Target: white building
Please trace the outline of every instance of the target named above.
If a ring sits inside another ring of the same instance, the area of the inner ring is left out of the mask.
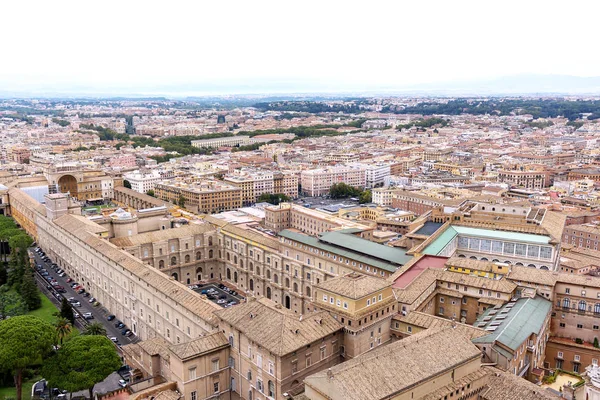
[[[356,164],[365,168],[365,180],[366,178],[365,188],[372,188],[385,185],[384,184],[385,177],[390,176],[391,172],[390,165],[386,163],[368,164],[360,163],[362,164]]]
[[[248,136],[228,136],[230,137],[225,137],[209,139],[195,140],[191,141],[191,145],[198,148],[210,148],[227,147],[231,147],[239,145],[241,146],[245,145],[252,144],[251,138]]]
[[[392,206],[393,193],[399,189],[393,187],[391,188],[376,188],[372,190],[372,202],[378,205],[383,206]]]
[[[363,188],[366,186],[366,175],[364,165],[358,165],[356,166],[341,166],[303,171],[301,174],[301,184],[303,193],[309,196],[319,196],[328,194],[332,185],[338,183],[342,182],[354,187]]]
[[[154,190],[155,184],[165,178],[157,171],[141,172],[137,170],[130,173],[127,173],[123,175],[124,180],[128,180],[131,185],[132,190],[142,193],[146,193],[150,190]]]

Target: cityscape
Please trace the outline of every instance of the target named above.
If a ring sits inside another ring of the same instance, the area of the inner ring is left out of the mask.
[[[600,56],[583,40],[567,40],[572,31],[593,38],[597,5],[583,4],[563,10],[550,5],[512,4],[494,7],[467,2],[425,4],[339,4],[191,4],[181,1],[159,7],[135,1],[119,6],[119,25],[112,7],[77,3],[51,6],[33,1],[27,31],[20,24],[28,4],[6,4],[8,19],[0,31],[8,39],[0,72],[0,400],[551,400],[600,400]],[[557,51],[568,45],[580,59],[564,61]],[[535,52],[526,41],[548,31]]]

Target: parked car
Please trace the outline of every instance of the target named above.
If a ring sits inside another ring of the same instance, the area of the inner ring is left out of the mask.
[[[117,320],[116,324],[115,322],[115,327],[118,328],[122,328],[126,325],[124,323],[119,320]]]
[[[118,338],[114,336],[108,338],[115,343],[119,342],[118,341]]]
[[[77,307],[81,307],[81,303],[78,301],[71,303],[73,306]]]
[[[73,313],[73,314],[75,318],[79,318],[80,315],[76,312]]]
[[[217,304],[226,304],[227,302],[227,300],[225,299],[219,299],[218,301],[217,299]]]
[[[71,278],[69,278],[65,281],[68,283],[69,283],[73,282],[73,279]]]
[[[120,381],[119,379],[119,385],[124,388],[125,387],[127,387],[127,382],[125,380],[121,379]]]
[[[62,288],[56,288],[56,291],[60,293],[66,293],[66,290],[65,289],[61,287]]]
[[[91,312],[87,312],[82,314],[83,318],[88,319],[94,319],[93,314]]]
[[[131,332],[130,329],[126,329],[128,328],[124,329],[121,331],[122,336],[123,335],[125,335],[129,332]]]
[[[61,277],[67,276],[66,275],[66,274],[63,270],[63,272],[61,272],[57,275]]]
[[[77,292],[78,294],[82,294],[85,293],[85,289],[84,288],[80,288]]]
[[[125,335],[127,337],[129,337],[133,335],[133,332],[132,331],[128,331]]]
[[[108,321],[111,321],[115,319],[117,317],[114,315],[108,315],[107,318]]]

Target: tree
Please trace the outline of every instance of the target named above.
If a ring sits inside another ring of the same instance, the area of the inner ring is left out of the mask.
[[[66,319],[72,323],[70,324],[73,324],[75,319],[74,315],[73,310],[67,299],[63,297],[61,305],[60,314],[60,316]]]
[[[51,324],[37,317],[29,315],[17,316],[0,322],[0,369],[12,372],[16,389],[16,399],[21,400],[22,396],[22,379],[24,370],[28,368],[41,363],[43,359],[52,349],[54,341],[54,330]]]
[[[600,348],[600,345],[597,337],[595,337],[593,342],[593,346],[596,348]]]
[[[87,326],[82,334],[85,335],[97,335],[104,336],[108,333],[107,332],[105,328],[102,324],[98,322],[93,322],[95,323],[92,323]]]
[[[88,389],[90,398],[93,398],[93,388],[95,384],[102,381],[121,366],[121,360],[115,349],[114,344],[105,336],[91,335],[87,336],[78,336],[67,341],[60,349],[44,362],[42,374],[52,387],[60,387],[71,392]]]
[[[42,303],[41,302],[40,292],[34,280],[34,278],[31,272],[28,271],[24,273],[21,286],[21,291],[20,293],[26,306],[29,311],[35,310],[41,307]]]
[[[286,195],[281,193],[276,194],[264,193],[258,198],[258,202],[267,202],[271,204],[276,205],[280,204],[282,202],[288,202],[292,199]]]
[[[20,295],[14,291],[11,290],[10,291],[8,285],[0,287],[0,320],[6,319],[12,317],[25,314],[27,312],[27,308],[22,299]]]
[[[334,199],[351,197],[360,196],[361,190],[352,186],[348,185],[344,182],[340,182],[335,184],[331,186],[330,191],[330,197]]]
[[[72,329],[72,325],[70,321],[66,318],[62,317],[58,317],[56,322],[55,323],[55,328],[57,337],[59,340],[59,342],[62,346],[64,338],[68,336],[71,333]]]
[[[182,208],[185,208],[185,199],[183,195],[180,195],[180,196],[178,200],[178,206]]]
[[[359,202],[360,204],[371,203],[372,199],[372,193],[370,190],[366,190],[362,192],[359,197]]]
[[[128,180],[124,180],[123,182],[123,186],[126,188],[130,189],[132,188],[131,184]]]
[[[152,197],[155,197],[155,191],[152,189],[151,189],[147,191],[146,194]]]

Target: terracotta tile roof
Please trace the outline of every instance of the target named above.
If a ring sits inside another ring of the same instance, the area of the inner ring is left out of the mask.
[[[487,385],[488,389],[481,392],[479,397],[483,400],[545,400],[560,399],[561,397],[547,390],[542,389],[538,386],[522,378],[510,373],[501,371],[491,367],[481,367],[491,372],[490,379]]]
[[[331,399],[360,400],[375,400],[392,397],[429,378],[436,377],[450,369],[469,361],[479,359],[481,353],[469,339],[453,329],[425,330],[407,338],[373,350],[343,363],[305,378],[305,385],[315,388],[324,396]],[[450,347],[454,351],[447,351]]]
[[[229,308],[220,310],[215,313],[218,317],[246,335],[249,339],[273,353],[280,356],[286,355],[337,331],[342,329],[343,325],[338,322],[327,312],[323,311],[306,315],[300,321],[300,316],[289,311],[272,302],[265,299],[258,301],[251,301]]]
[[[556,283],[557,278],[557,274],[550,271],[543,270],[522,266],[511,265],[510,271],[506,276],[507,279],[516,283],[521,282],[534,283],[553,287]]]
[[[442,329],[452,327],[453,321],[449,319],[444,318],[417,311],[413,311],[404,316],[399,314],[392,319],[403,322],[411,325],[420,327],[425,329],[436,328]],[[455,329],[467,338],[472,339],[490,334],[487,331],[470,325],[455,322]]]
[[[213,231],[215,230],[210,224],[206,223],[198,224],[194,223],[182,227],[148,232],[136,235],[111,239],[110,241],[117,246],[123,248],[150,243],[152,243],[174,239],[191,237]]]
[[[188,358],[197,356],[217,349],[221,347],[225,347],[229,345],[228,341],[225,337],[222,332],[217,332],[182,344],[173,345],[169,346],[169,350],[175,354],[179,358],[183,360]]]
[[[142,351],[152,356],[154,355],[158,355],[165,360],[168,360],[170,356],[168,350],[169,344],[163,339],[159,337],[154,337],[141,342],[137,343]]]
[[[391,282],[386,280],[354,272],[348,274],[330,279],[319,284],[315,287],[352,299],[359,299],[391,286]]]
[[[438,400],[446,398],[452,398],[450,394],[454,395],[455,391],[465,388],[468,384],[484,379],[493,373],[490,369],[486,369],[480,368],[474,372],[465,376],[458,380],[440,388],[424,396],[419,398],[419,400]],[[466,390],[467,392],[470,390]]]

